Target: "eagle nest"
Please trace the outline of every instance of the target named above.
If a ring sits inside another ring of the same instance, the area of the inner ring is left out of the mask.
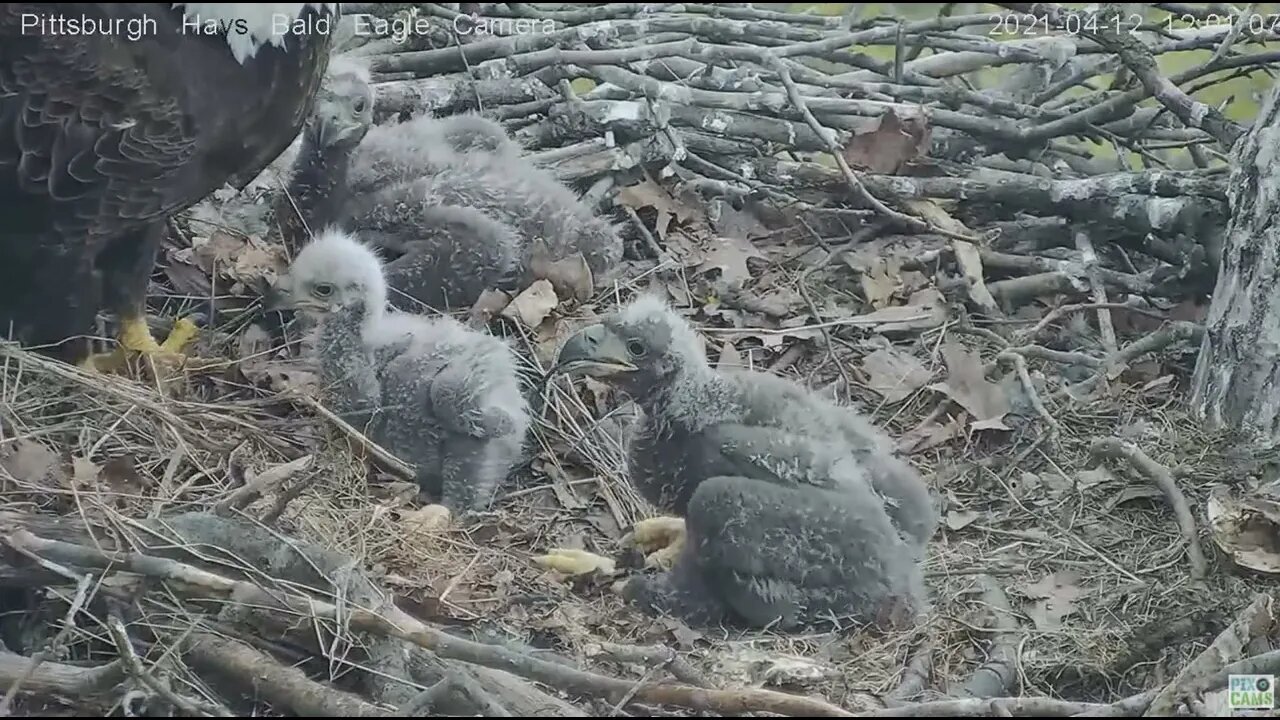
[[[618,399],[592,380],[546,382],[537,397],[532,460],[515,473],[490,512],[446,523],[417,501],[406,467],[317,404],[288,330],[255,307],[283,261],[275,237],[243,237],[192,219],[177,224],[152,285],[152,306],[164,317],[195,311],[205,319],[199,368],[141,368],[132,379],[89,373],[13,346],[0,346],[0,488],[4,489],[0,681],[6,713],[203,714],[581,716],[613,713],[832,716],[1168,714],[1184,702],[1201,712],[1219,707],[1226,672],[1275,672],[1275,623],[1267,573],[1277,571],[1274,501],[1248,480],[1272,465],[1204,434],[1183,408],[1213,258],[1182,245],[1223,217],[1226,177],[1219,170],[1139,171],[1064,136],[1095,129],[1111,143],[1207,149],[1220,127],[1190,130],[1155,109],[1127,105],[1133,117],[1095,116],[1105,91],[1032,114],[1035,92],[980,93],[935,78],[963,70],[981,87],[991,66],[1032,69],[1026,87],[1099,72],[1106,53],[1028,51],[994,52],[988,38],[948,32],[964,24],[946,16],[902,24],[852,18],[856,39],[836,22],[745,7],[612,5],[556,11],[512,3],[502,11],[553,23],[555,34],[476,39],[447,51],[375,40],[361,47],[379,84],[378,116],[487,109],[541,162],[633,228],[624,281],[594,295],[570,262],[514,294],[488,294],[460,318],[514,338],[535,384],[566,336],[644,289],[661,292],[699,327],[713,363],[769,368],[862,408],[926,477],[943,510],[924,568],[933,606],[922,626],[895,634],[845,627],[795,634],[690,627],[626,606],[612,589],[619,576],[641,571],[622,537],[651,511],[626,480]],[[582,547],[619,563],[569,577],[534,560],[554,547]],[[1121,58],[1230,44],[1226,28],[1122,49]],[[837,49],[853,43],[887,44],[888,61]],[[451,9],[430,4],[438,29],[455,23]],[[930,115],[907,112],[925,102],[947,106]],[[391,14],[406,7],[379,3],[364,9]]]

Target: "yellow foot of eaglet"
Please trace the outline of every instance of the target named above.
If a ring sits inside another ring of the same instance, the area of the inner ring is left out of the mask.
[[[545,555],[534,557],[534,562],[539,566],[569,575],[582,575],[598,572],[608,575],[616,574],[616,564],[612,559],[582,550],[569,548],[558,548]]]
[[[664,516],[643,520],[636,523],[629,536],[629,541],[646,553],[646,567],[655,567],[669,570],[683,548],[686,530],[684,518]]]

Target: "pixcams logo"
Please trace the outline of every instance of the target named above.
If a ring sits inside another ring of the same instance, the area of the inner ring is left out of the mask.
[[[1258,709],[1267,710],[1273,709],[1275,704],[1274,675],[1230,675],[1228,686],[1228,706],[1232,709],[1254,710]]]

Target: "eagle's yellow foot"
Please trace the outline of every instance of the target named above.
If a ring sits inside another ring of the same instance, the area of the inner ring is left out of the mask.
[[[154,366],[172,368],[180,367],[188,360],[182,351],[198,336],[198,327],[188,318],[181,318],[176,321],[170,333],[163,343],[157,343],[143,317],[131,317],[123,320],[117,348],[113,352],[91,355],[80,363],[80,367],[104,373],[122,373],[128,366],[130,357],[136,354],[151,360]]]
[[[616,575],[616,563],[612,559],[582,550],[569,548],[558,548],[545,555],[538,556],[532,559],[539,566],[569,575],[583,575],[598,572],[608,575]]]
[[[686,536],[686,526],[683,518],[664,516],[639,521],[635,524],[632,531],[624,541],[628,540],[646,553],[645,567],[670,569],[684,547]]]

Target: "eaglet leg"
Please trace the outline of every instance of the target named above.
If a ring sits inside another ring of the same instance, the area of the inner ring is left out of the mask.
[[[860,622],[901,621],[920,609],[923,596],[922,572],[865,480],[855,479],[839,484],[839,491],[800,486],[788,486],[742,477],[712,477],[701,484],[687,507],[688,545],[671,572],[632,591],[632,595],[659,609],[700,624],[715,616],[707,608],[713,602],[738,621],[749,626],[785,629],[833,617]]]
[[[116,240],[103,254],[100,259],[104,278],[103,293],[107,306],[115,310],[120,322],[119,347],[115,352],[87,357],[81,365],[106,372],[123,370],[130,352],[159,364],[179,366],[187,362],[182,350],[199,334],[196,325],[188,318],[178,318],[165,342],[159,344],[152,335],[146,321],[146,295],[148,284],[165,231],[165,221],[159,221],[137,232]]]

